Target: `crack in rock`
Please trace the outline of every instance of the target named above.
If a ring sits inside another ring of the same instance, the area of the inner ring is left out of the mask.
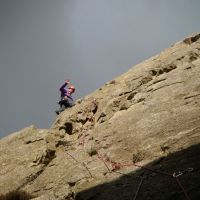
[[[165,87],[168,87],[176,84],[183,83],[183,81],[178,81],[180,82],[175,82],[170,84],[164,85],[160,87],[153,90],[152,91],[152,92],[156,91]]]

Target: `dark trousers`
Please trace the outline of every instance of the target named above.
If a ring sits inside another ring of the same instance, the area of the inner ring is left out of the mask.
[[[59,102],[60,107],[64,108],[65,109],[73,106],[72,105],[68,100],[64,100],[64,99],[60,101]]]
[[[63,99],[58,102],[58,103],[60,106],[59,110],[56,111],[57,114],[61,113],[63,111],[67,108],[69,108],[73,106],[73,102],[69,102],[69,100]]]

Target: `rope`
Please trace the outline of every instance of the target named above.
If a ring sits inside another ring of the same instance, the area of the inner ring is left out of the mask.
[[[103,161],[104,165],[105,165],[109,172],[111,171],[108,166],[104,160],[103,158],[102,160],[102,158],[99,154],[97,155],[100,160]]]
[[[74,160],[78,163],[81,163],[76,159],[74,158],[76,157],[74,157],[70,154],[67,152],[65,153],[68,155]]]
[[[133,166],[146,170],[159,174],[167,176],[173,178],[175,178],[178,185],[181,189],[184,194],[186,199],[189,200],[191,200],[185,189],[179,180],[178,177],[187,172],[189,172],[193,171],[193,168],[188,168],[188,169],[181,172],[175,173],[175,172],[172,174],[156,170],[154,170],[150,168],[139,165],[134,163],[128,164],[123,164],[113,161],[112,161],[107,157],[104,156],[104,157],[98,154],[98,158],[102,161],[110,173],[111,172],[115,172],[115,171],[120,169],[124,167],[128,167]],[[142,180],[138,187],[134,200],[135,200],[137,196],[143,180]],[[112,170],[110,170],[110,169],[106,163],[106,162],[112,165]]]
[[[188,169],[181,172],[180,171],[177,173],[174,172],[173,174],[168,173],[157,170],[152,169],[148,167],[143,166],[138,164],[133,163],[125,164],[119,163],[111,160],[107,157],[97,154],[97,156],[104,164],[110,173],[111,172],[115,172],[120,169],[125,167],[129,167],[133,166],[136,167],[149,171],[159,174],[167,176],[175,179],[178,185],[181,189],[184,194],[184,195],[187,200],[191,200],[185,189],[181,183],[178,177],[187,172],[189,172],[193,171],[193,168],[188,168]],[[133,200],[136,200],[137,197],[143,181],[144,177],[143,176],[138,186],[135,196]],[[79,143],[83,148],[85,144],[85,138],[86,136],[84,135],[82,141]],[[88,168],[87,168],[85,163],[82,163],[82,165],[86,168],[89,173],[91,177],[93,177],[91,173]],[[107,163],[109,163],[112,167],[112,169],[110,169]],[[72,157],[71,154],[70,156]],[[119,173],[122,174],[124,173]]]
[[[89,169],[85,163],[83,162],[82,164],[88,172],[90,175],[92,179],[93,177]]]
[[[79,146],[80,144],[83,148],[85,144],[85,141],[86,135],[84,134],[82,139],[79,143]]]
[[[103,161],[107,168],[110,170],[108,166],[107,164],[106,166],[106,162],[110,163],[112,167],[112,170],[111,171],[119,170],[120,169],[126,167],[134,166],[140,168],[156,173],[157,173],[168,176],[173,177],[173,175],[165,172],[163,172],[156,170],[151,169],[147,167],[142,166],[134,163],[127,164],[123,164],[113,161],[111,161],[107,156],[106,159],[104,155],[104,157],[99,155],[98,153],[98,158],[102,161]]]
[[[176,179],[177,183],[181,189],[185,196],[187,200],[191,200],[183,186],[180,181],[178,177],[173,177]]]
[[[81,162],[76,159],[75,158],[75,157],[70,154],[67,152],[66,151],[67,155],[69,155],[74,161],[75,159],[76,163],[78,163],[82,165],[88,172],[90,175],[92,179],[93,177],[90,171],[87,166],[84,162]]]
[[[137,189],[133,200],[136,200],[137,197],[142,184],[144,179],[143,175],[141,178]]]

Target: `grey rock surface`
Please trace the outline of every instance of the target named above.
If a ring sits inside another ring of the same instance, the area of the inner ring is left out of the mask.
[[[135,66],[124,74],[109,82],[93,93],[81,100],[77,101],[75,106],[60,114],[49,130],[38,129],[33,126],[29,127],[0,140],[0,195],[16,190],[23,190],[37,197],[35,200],[56,199],[62,200],[67,199],[89,200],[96,199],[137,199],[183,199],[185,195],[174,179],[172,184],[173,173],[186,169],[191,169],[183,173],[182,180],[186,186],[189,179],[191,183],[187,188],[187,193],[195,199],[199,199],[200,193],[198,189],[200,180],[199,175],[200,160],[198,153],[200,142],[200,34],[195,34],[173,45],[160,54],[149,59],[142,63]],[[160,170],[169,172],[170,176],[165,182],[158,175]],[[142,176],[141,186],[143,183],[146,189],[139,194],[138,182]],[[154,184],[155,188],[151,189]],[[155,171],[148,170],[149,168]]]

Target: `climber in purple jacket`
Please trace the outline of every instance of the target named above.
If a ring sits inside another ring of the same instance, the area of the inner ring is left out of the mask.
[[[60,106],[60,109],[56,111],[56,114],[59,114],[67,108],[69,108],[73,106],[74,105],[74,101],[71,95],[71,94],[75,92],[75,87],[72,85],[69,86],[67,90],[66,87],[70,82],[69,80],[66,80],[64,84],[60,87],[61,97],[60,95],[61,100],[58,102]]]

